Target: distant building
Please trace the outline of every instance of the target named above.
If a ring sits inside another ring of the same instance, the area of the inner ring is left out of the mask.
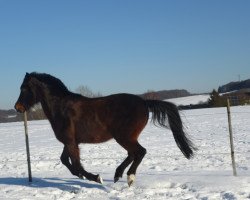
[[[224,97],[229,99],[231,104],[231,105],[235,106],[238,105],[243,105],[250,104],[250,89],[241,89],[241,90],[229,92],[222,95]]]

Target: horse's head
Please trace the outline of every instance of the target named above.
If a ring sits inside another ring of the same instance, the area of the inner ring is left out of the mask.
[[[22,84],[20,88],[20,94],[18,99],[15,105],[15,108],[17,111],[22,113],[29,109],[38,102],[35,82],[37,82],[38,81],[34,78],[28,73],[26,73]]]

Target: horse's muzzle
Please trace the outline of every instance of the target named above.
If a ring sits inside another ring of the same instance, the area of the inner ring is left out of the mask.
[[[25,109],[24,105],[18,102],[18,103],[15,104],[15,108],[17,112],[24,113],[26,109]]]

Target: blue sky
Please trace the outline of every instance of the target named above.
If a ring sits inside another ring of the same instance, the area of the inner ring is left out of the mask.
[[[178,89],[186,89],[192,93],[209,92],[214,88],[231,81],[237,81],[240,74],[242,80],[250,78],[250,0],[228,0],[133,0],[76,0],[72,1],[68,0],[53,1],[47,0],[0,0],[0,109],[12,108],[19,94],[19,88],[25,73],[34,71],[49,73],[61,79],[69,89],[74,90],[81,85],[86,85],[96,92],[100,92],[105,95],[123,92],[139,94],[149,90]]]

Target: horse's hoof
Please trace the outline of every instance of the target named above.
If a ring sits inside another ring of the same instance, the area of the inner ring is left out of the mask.
[[[97,180],[96,182],[102,184],[103,184],[103,180],[100,175],[98,175]]]
[[[119,177],[114,177],[114,183],[116,183],[119,179]]]
[[[135,179],[135,175],[134,174],[130,174],[129,176],[128,174],[127,180],[129,187],[134,183]]]
[[[86,178],[81,174],[80,173],[78,177],[81,179],[85,180]]]

